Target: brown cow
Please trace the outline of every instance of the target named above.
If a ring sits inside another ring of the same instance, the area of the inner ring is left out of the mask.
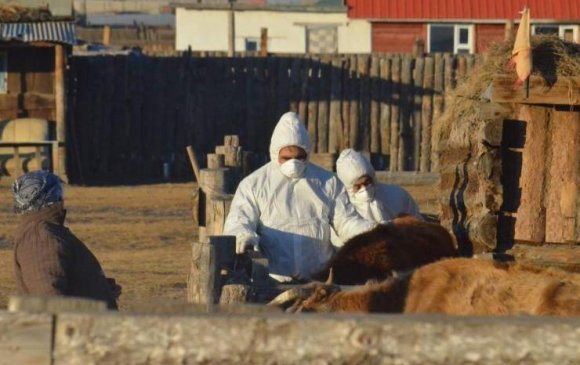
[[[523,265],[514,262],[506,263],[463,258],[443,260],[391,278],[379,283],[368,284],[350,291],[342,291],[339,286],[319,283],[312,283],[297,291],[283,293],[270,304],[278,304],[291,294],[299,294],[303,297],[292,307],[290,311],[341,312],[421,313],[439,313],[457,315],[515,315],[519,314],[571,316],[580,314],[580,275],[555,269],[549,269]]]
[[[344,285],[352,285],[363,284],[372,279],[383,280],[390,276],[393,271],[401,271],[410,270],[426,264],[434,262],[443,258],[456,257],[457,253],[453,239],[447,230],[438,224],[428,223],[411,216],[401,216],[393,220],[391,224],[381,225],[368,232],[357,236],[346,242],[335,255],[325,270],[314,276],[314,280],[324,280],[328,275],[329,269],[333,268],[334,283]]]

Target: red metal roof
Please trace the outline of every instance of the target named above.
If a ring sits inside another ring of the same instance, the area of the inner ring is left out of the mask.
[[[347,0],[349,18],[397,20],[418,20],[435,19],[444,20],[448,19],[491,20],[518,19],[522,16],[518,13],[527,5],[530,9],[531,20],[565,20],[580,23],[580,0]]]

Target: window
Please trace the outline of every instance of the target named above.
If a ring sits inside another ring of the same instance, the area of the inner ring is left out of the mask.
[[[562,39],[569,42],[573,42],[580,43],[579,30],[580,26],[576,25],[570,25],[548,24],[538,24],[532,26],[532,34],[536,35],[540,34],[557,35]]]
[[[259,51],[260,49],[260,39],[258,38],[245,38],[245,51]]]
[[[8,84],[8,78],[7,80],[8,75],[7,68],[7,54],[4,52],[0,52],[0,93],[6,93],[8,92],[7,88]]]
[[[331,25],[310,25],[305,28],[306,32],[306,53],[325,54],[338,53],[338,39],[337,26]]]
[[[434,24],[430,24],[428,28],[428,39],[429,47],[428,51],[432,53],[438,52],[461,53],[474,53],[473,30],[473,25]]]

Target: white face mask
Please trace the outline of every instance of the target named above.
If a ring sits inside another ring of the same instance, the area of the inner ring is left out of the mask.
[[[374,198],[375,193],[374,186],[370,185],[366,186],[364,186],[357,191],[357,192],[353,194],[353,200],[356,202],[363,202],[367,203],[372,201]]]
[[[281,164],[280,167],[281,172],[287,177],[296,179],[302,177],[306,168],[306,163],[303,161],[295,159],[291,159]]]

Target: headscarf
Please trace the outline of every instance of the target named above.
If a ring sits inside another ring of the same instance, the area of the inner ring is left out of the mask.
[[[15,180],[11,188],[13,194],[14,204],[14,209],[16,213],[21,214],[33,211],[37,211],[41,209],[52,205],[63,200],[63,188],[61,179],[57,176],[45,170],[40,170],[26,173]]]

